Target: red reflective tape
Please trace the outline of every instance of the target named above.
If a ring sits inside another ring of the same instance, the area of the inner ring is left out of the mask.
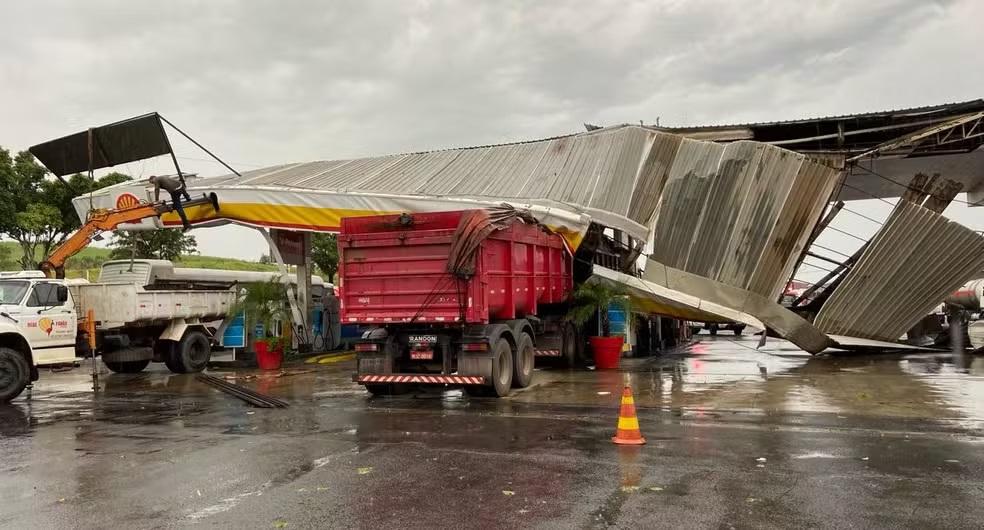
[[[437,384],[475,384],[477,385],[485,383],[484,378],[480,376],[458,376],[436,375],[389,375],[367,374],[358,376],[358,382],[365,383],[414,383]]]

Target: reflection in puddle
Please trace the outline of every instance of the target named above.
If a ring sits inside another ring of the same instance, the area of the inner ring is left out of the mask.
[[[901,370],[917,377],[920,382],[931,387],[933,396],[957,415],[961,426],[969,428],[984,428],[984,382],[981,377],[984,373],[984,357],[975,357],[964,354],[954,355],[940,355],[914,357],[900,360],[898,364]]]

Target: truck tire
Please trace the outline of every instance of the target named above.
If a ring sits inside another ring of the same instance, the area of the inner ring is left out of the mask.
[[[492,355],[492,386],[465,386],[465,391],[471,396],[483,396],[502,397],[507,396],[512,386],[513,372],[513,354],[511,346],[506,338],[501,337],[493,344]]]
[[[709,327],[709,334],[713,336],[716,336],[718,332],[718,325],[716,324],[711,324]]]
[[[374,396],[389,396],[405,394],[410,390],[410,385],[402,384],[366,384],[365,387],[368,392]]]
[[[175,373],[194,373],[203,371],[210,359],[210,344],[208,338],[203,332],[190,329],[172,351],[170,356],[165,359],[165,363],[170,370]]]
[[[513,372],[512,387],[517,388],[525,388],[529,386],[532,380],[535,357],[535,350],[532,337],[528,334],[524,332],[519,335],[516,351],[513,360]]]
[[[127,374],[138,373],[145,369],[150,364],[150,359],[146,359],[139,361],[104,361],[104,363],[109,370],[116,373],[122,373]]]
[[[562,325],[562,342],[562,360],[566,368],[574,368],[580,363],[580,356],[578,350],[578,335],[576,327],[571,322],[567,322]]]
[[[10,348],[0,347],[0,403],[8,402],[18,397],[30,382],[30,367],[25,357],[19,352]]]
[[[738,325],[733,328],[733,332],[735,336],[741,336],[745,327],[744,325]]]

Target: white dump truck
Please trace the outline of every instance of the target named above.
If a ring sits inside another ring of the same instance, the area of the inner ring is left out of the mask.
[[[94,354],[101,356],[105,365],[114,372],[133,373],[141,371],[151,362],[164,362],[173,373],[201,372],[209,361],[213,338],[206,323],[225,319],[237,297],[235,289],[209,290],[170,290],[153,288],[149,279],[154,266],[145,262],[116,261],[105,264],[98,283],[83,283],[47,278],[40,272],[3,273],[0,277],[0,402],[6,402],[18,396],[29,383],[38,379],[37,365],[67,362]]]

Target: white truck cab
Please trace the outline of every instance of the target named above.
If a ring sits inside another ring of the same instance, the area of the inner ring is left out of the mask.
[[[78,319],[71,293],[63,280],[49,280],[43,273],[35,271],[0,273],[0,403],[17,396],[28,382],[37,379],[37,365],[75,362],[76,354],[76,340]]]
[[[224,319],[235,303],[236,293],[230,289],[193,290],[146,290],[151,265],[145,268],[111,262],[105,265],[100,283],[89,283],[82,280],[53,280],[36,271],[0,273],[0,403],[16,398],[30,382],[38,379],[37,366],[73,362],[79,354],[89,355],[89,341],[94,340],[97,353],[111,371],[126,373],[140,372],[151,362],[164,362],[173,373],[188,373],[201,371],[210,359],[212,338],[205,322]],[[91,338],[79,328],[79,322],[92,314],[90,329],[95,333]]]
[[[74,362],[76,355],[76,333],[78,321],[73,300],[67,286],[63,280],[52,280],[45,277],[43,273],[35,271],[13,273],[0,273],[0,330],[16,331],[23,336],[31,347],[34,364],[42,365]]]

